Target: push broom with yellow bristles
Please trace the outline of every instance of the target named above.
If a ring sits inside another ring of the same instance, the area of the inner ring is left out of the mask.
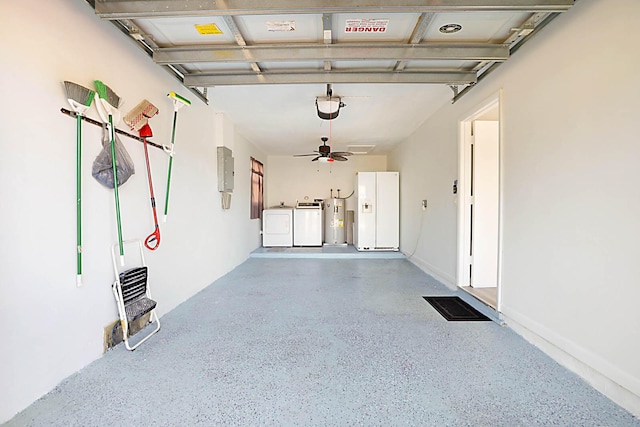
[[[174,92],[170,92],[167,96],[172,99],[174,111],[173,120],[171,143],[169,154],[170,158],[169,159],[166,194],[165,197],[165,202],[163,222],[166,222],[168,213],[170,184],[171,180],[172,165],[174,153],[175,134],[178,112],[179,109],[185,106],[191,105],[191,102],[187,99],[179,95]]]

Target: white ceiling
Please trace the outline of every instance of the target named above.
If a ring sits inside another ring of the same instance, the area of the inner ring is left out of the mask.
[[[376,145],[375,149],[368,154],[383,154],[386,150],[406,137],[414,130],[432,113],[451,99],[452,91],[444,85],[337,84],[332,86],[334,95],[341,96],[346,106],[341,109],[338,117],[330,121],[320,119],[316,114],[315,97],[325,95],[326,87],[320,83],[299,85],[235,86],[220,86],[209,90],[209,96],[216,109],[228,115],[235,124],[236,130],[248,140],[259,146],[269,155],[303,154],[317,149],[323,135],[331,138],[332,148],[337,151],[347,151],[347,145],[359,144]]]
[[[199,98],[227,115],[241,135],[270,155],[306,154],[318,148],[323,136],[331,137],[332,150],[344,151],[351,145],[375,145],[370,154],[383,154],[409,135],[435,111],[468,91],[491,69],[505,60],[552,19],[572,6],[573,0],[413,0],[391,2],[383,0],[308,0],[304,2],[289,0],[254,1],[249,0],[88,0],[101,18],[109,20],[125,34],[131,36],[155,62],[175,75]],[[333,121],[322,120],[316,114],[315,99],[326,95],[329,83],[334,97],[338,96],[346,105]],[[439,28],[448,24],[459,24],[463,29],[453,34],[442,33]]]

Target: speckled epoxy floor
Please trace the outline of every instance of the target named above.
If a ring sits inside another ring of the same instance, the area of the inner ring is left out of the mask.
[[[545,426],[640,426],[640,421],[619,407],[511,331],[493,322],[446,322],[421,296],[452,293],[405,260],[260,259],[252,258],[162,318],[163,330],[133,353],[119,346],[75,375],[10,421],[8,426],[189,426],[193,425],[220,426]]]

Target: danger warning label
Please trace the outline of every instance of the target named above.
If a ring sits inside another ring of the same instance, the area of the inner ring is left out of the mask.
[[[346,19],[345,33],[382,33],[386,32],[389,21],[388,19]]]

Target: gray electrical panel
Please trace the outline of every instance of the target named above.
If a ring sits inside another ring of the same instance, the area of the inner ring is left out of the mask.
[[[234,160],[232,156],[232,151],[228,148],[220,145],[217,149],[217,161],[218,183],[218,190],[221,192],[232,192],[234,185]]]

